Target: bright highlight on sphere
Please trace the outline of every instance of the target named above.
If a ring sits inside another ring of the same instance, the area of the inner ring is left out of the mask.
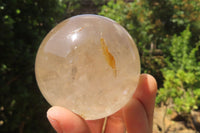
[[[131,37],[125,29],[114,21],[105,17],[94,15],[80,15],[78,16],[72,17],[63,21],[50,31],[41,43],[36,57],[35,70],[37,82],[43,95],[50,104],[54,106],[62,106],[80,115],[85,119],[90,120],[102,118],[110,115],[116,112],[124,106],[131,98],[137,86],[140,73],[140,61],[137,48]]]

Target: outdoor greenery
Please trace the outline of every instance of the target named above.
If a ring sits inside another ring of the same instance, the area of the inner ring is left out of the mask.
[[[39,91],[35,80],[34,69],[35,56],[38,48],[45,35],[59,22],[74,15],[86,13],[90,13],[102,15],[110,18],[116,21],[126,28],[135,41],[140,53],[141,59],[142,72],[150,73],[157,79],[159,87],[156,102],[158,106],[164,105],[169,107],[170,111],[177,111],[180,115],[183,113],[189,113],[193,110],[200,110],[200,19],[200,0],[133,0],[130,2],[125,2],[128,0],[36,0],[0,0],[0,91],[0,132],[5,133],[12,133],[16,132],[23,133],[33,133],[54,132],[46,118],[46,111],[50,106],[44,99]]]
[[[19,132],[33,133],[38,132],[45,132],[50,129],[50,125],[46,121],[46,111],[49,106],[43,98],[40,93],[35,80],[34,70],[34,66],[35,56],[39,45],[41,41],[45,35],[55,24],[57,20],[62,18],[66,15],[64,13],[66,5],[58,1],[52,0],[33,0],[1,0],[0,3],[0,71],[0,119],[1,123],[0,128],[0,132],[4,133],[6,132],[10,133]]]
[[[166,63],[167,63],[166,67],[165,67],[161,69],[165,79],[164,82],[163,87],[159,89],[159,94],[157,97],[156,102],[158,103],[162,102],[170,106],[169,109],[173,109],[179,113],[190,113],[191,110],[197,109],[200,105],[200,60],[198,63],[196,57],[196,52],[197,52],[200,45],[200,41],[198,42],[197,43],[195,48],[191,48],[190,46],[191,38],[191,33],[188,26],[181,34],[180,36],[174,35],[171,40],[171,45],[169,49],[171,58],[166,58]]]
[[[125,27],[134,39],[138,47],[141,56],[142,68],[142,72],[147,72],[152,74],[156,77],[159,82],[159,86],[162,86],[162,75],[160,69],[164,67],[165,63],[164,58],[169,56],[170,41],[174,34],[180,34],[190,23],[190,27],[192,35],[192,40],[194,41],[189,44],[194,44],[192,47],[194,47],[195,43],[199,40],[200,30],[199,24],[200,22],[200,6],[196,6],[200,4],[199,0],[186,0],[182,1],[172,0],[155,0],[151,1],[147,0],[142,0],[126,3],[121,0],[116,1],[118,2],[110,1],[109,0],[108,4],[103,6],[101,12],[98,14],[106,16],[115,20]],[[194,14],[192,18],[191,14]]]
[[[199,56],[197,53],[200,42],[199,40],[200,34],[200,30],[198,25],[200,21],[200,7],[195,6],[200,4],[200,1],[196,0],[191,1],[187,0],[182,1],[172,0],[165,0],[161,1],[157,0],[151,1],[144,0],[136,1],[128,3],[120,0],[116,2],[112,1],[108,2],[108,4],[103,6],[101,11],[99,14],[109,17],[115,20],[125,27],[129,32],[135,40],[140,52],[142,64],[142,71],[147,72],[152,74],[156,77],[159,82],[161,79],[163,84],[159,84],[161,88],[158,92],[157,101],[158,104],[162,102],[165,104],[170,104],[176,111],[180,113],[189,112],[193,109],[198,109],[199,104],[200,100],[200,76],[199,78],[200,69]],[[158,75],[161,71],[162,76]],[[187,29],[184,31],[182,30]]]

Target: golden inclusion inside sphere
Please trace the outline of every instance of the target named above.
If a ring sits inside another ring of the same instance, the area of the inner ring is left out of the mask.
[[[37,54],[35,67],[36,77],[40,90],[45,98],[51,105],[64,107],[80,115],[85,119],[90,120],[102,118],[110,115],[116,112],[124,106],[131,98],[137,86],[140,73],[140,61],[137,48],[131,37],[125,29],[114,21],[105,17],[94,15],[80,15],[65,20],[50,31],[41,44]]]

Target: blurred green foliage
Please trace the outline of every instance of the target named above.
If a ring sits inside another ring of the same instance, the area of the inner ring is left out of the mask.
[[[25,132],[32,133],[39,132],[45,132],[49,129],[50,125],[46,121],[46,114],[45,112],[49,106],[43,98],[40,93],[38,88],[36,84],[34,72],[34,64],[36,52],[40,43],[42,39],[45,35],[55,24],[57,19],[63,18],[65,11],[65,7],[66,5],[61,2],[54,0],[1,0],[0,3],[0,71],[0,119],[1,123],[0,128],[0,132],[4,133]]]
[[[49,30],[59,22],[64,19],[74,15],[86,13],[97,13],[115,20],[127,29],[135,41],[138,47],[141,56],[142,72],[147,72],[155,76],[158,82],[160,89],[156,101],[158,104],[163,103],[167,105],[172,104],[171,109],[175,110],[180,113],[189,112],[194,109],[198,109],[200,105],[200,52],[199,48],[200,42],[200,0],[137,0],[130,2],[126,2],[122,0],[33,0],[0,0],[0,90],[0,132],[11,133],[18,132],[22,133],[43,132],[53,132],[46,118],[46,110],[50,107],[40,93],[35,81],[34,68],[35,55],[40,43]]]
[[[200,41],[196,43],[196,47],[192,48],[190,47],[191,39],[191,33],[188,26],[181,34],[180,36],[174,35],[171,40],[171,45],[169,50],[170,56],[168,56],[172,58],[166,58],[166,61],[167,65],[162,70],[162,72],[164,76],[164,82],[163,87],[159,89],[158,94],[156,101],[157,103],[161,103],[161,102],[169,106],[169,109],[175,110],[179,113],[188,113],[192,110],[198,109],[200,105],[200,61],[197,61],[196,56],[196,52],[197,52],[200,45]]]

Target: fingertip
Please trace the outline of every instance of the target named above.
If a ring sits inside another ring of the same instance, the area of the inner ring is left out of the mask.
[[[152,75],[148,74],[144,74],[140,75],[144,78],[147,78],[148,85],[150,89],[149,88],[150,92],[155,93],[157,92],[157,81],[156,80]]]
[[[55,114],[57,113],[54,108],[55,107],[50,107],[52,108],[48,109],[47,113],[47,117],[49,121],[52,126],[56,131],[57,133],[61,133],[62,131],[62,129],[59,123],[56,118]]]
[[[157,84],[156,80],[152,75],[148,74],[141,74],[140,77],[137,89],[136,90],[135,96],[136,95],[140,94],[139,95],[145,91],[149,93],[147,94],[154,95],[155,95],[157,91]]]
[[[52,107],[47,111],[47,117],[53,128],[59,133],[67,132],[74,133],[89,133],[89,129],[86,123],[82,118],[70,111],[62,107],[56,106]]]
[[[147,74],[148,78],[148,83],[151,84],[151,88],[150,86],[152,92],[155,92],[153,93],[157,92],[157,82],[155,78],[151,75]]]
[[[63,112],[63,111],[62,107],[54,106],[50,108],[49,108],[47,112],[47,118],[55,118],[59,117],[60,113],[59,115],[59,111]]]

